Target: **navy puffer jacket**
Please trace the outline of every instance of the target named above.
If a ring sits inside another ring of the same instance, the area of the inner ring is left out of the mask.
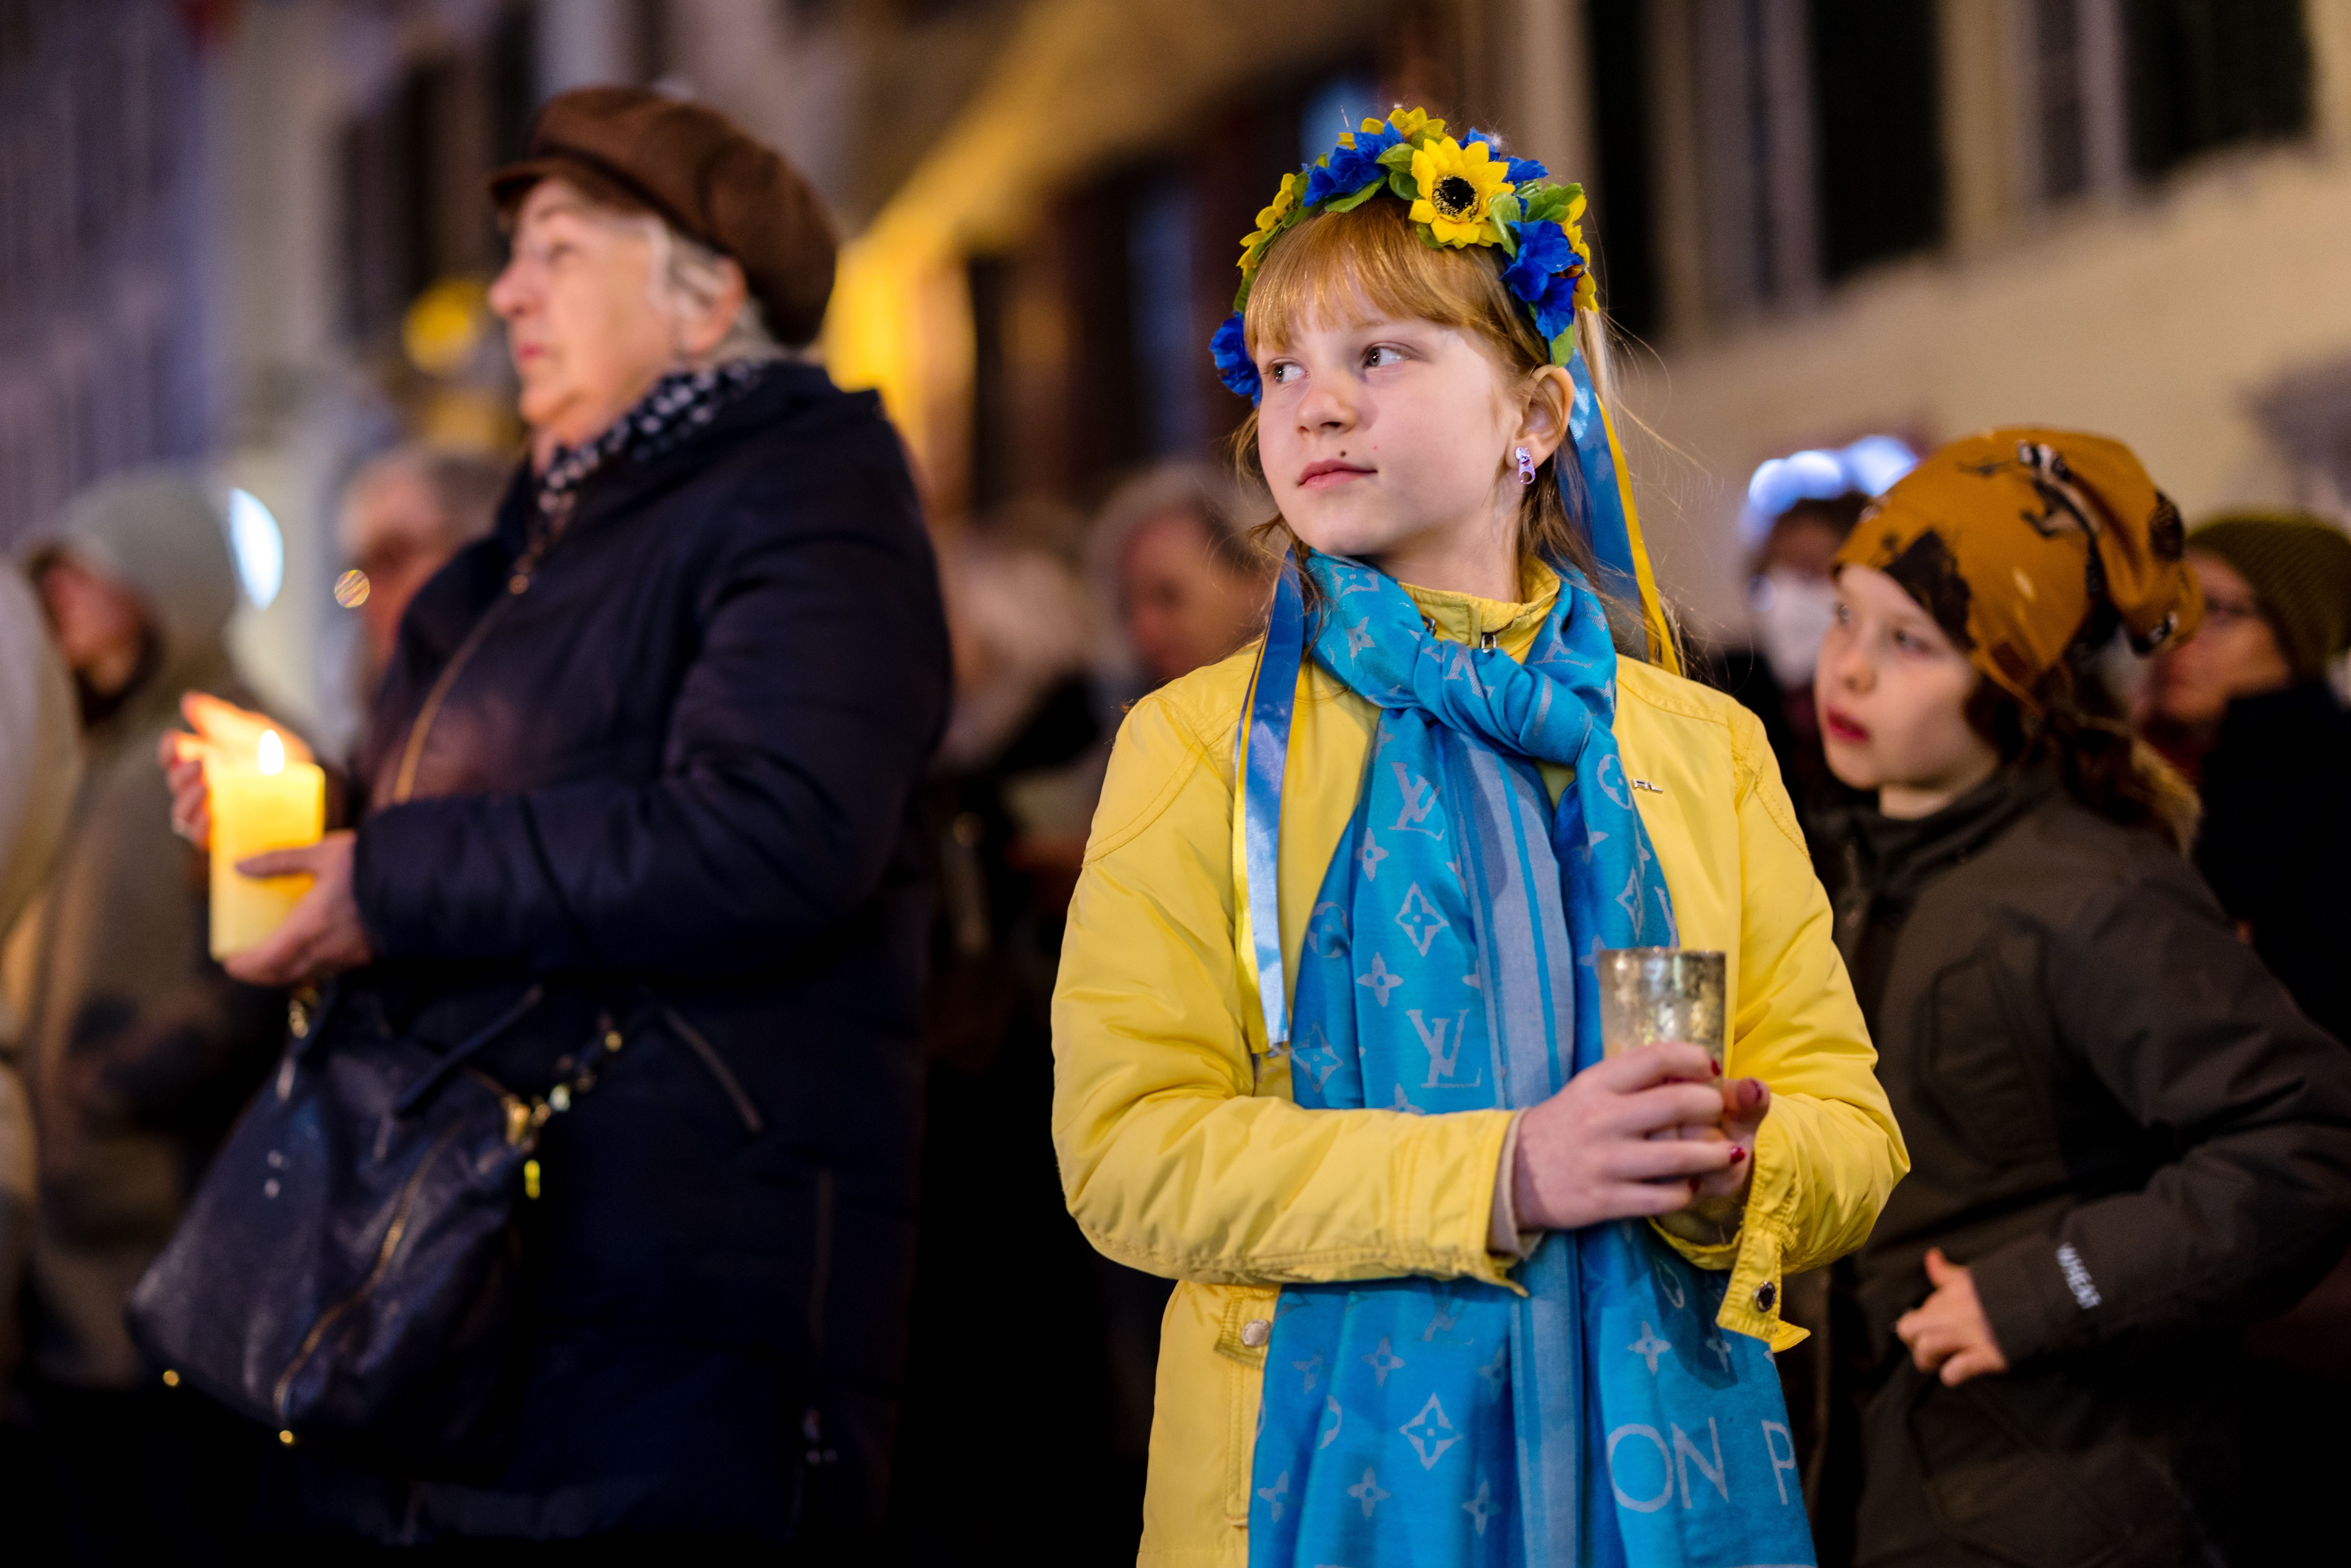
[[[344,979],[323,1027],[459,1041],[542,981],[547,998],[483,1061],[513,1088],[543,1091],[562,1058],[618,1027],[627,1043],[542,1141],[542,1197],[523,1206],[528,1290],[504,1472],[447,1480],[373,1474],[328,1457],[291,1455],[280,1495],[309,1523],[395,1540],[672,1531],[805,1538],[872,1518],[885,1486],[910,1272],[919,1080],[914,1037],[926,908],[909,810],[949,703],[949,653],[934,561],[898,441],[870,394],[843,394],[814,366],[781,364],[683,446],[645,462],[619,456],[588,481],[559,538],[522,573],[530,487],[519,478],[492,536],[460,553],[411,606],[358,773],[370,803],[358,826],[355,888],[378,963]]]

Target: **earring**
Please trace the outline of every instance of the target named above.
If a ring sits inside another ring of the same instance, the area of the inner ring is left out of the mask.
[[[1535,482],[1536,469],[1530,449],[1524,446],[1520,446],[1515,449],[1518,479],[1521,486],[1530,486]]]

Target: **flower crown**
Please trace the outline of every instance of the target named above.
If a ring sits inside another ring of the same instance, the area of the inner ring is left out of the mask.
[[[1586,204],[1581,184],[1552,184],[1541,162],[1508,156],[1487,133],[1471,129],[1458,141],[1446,134],[1446,123],[1418,109],[1397,109],[1384,120],[1365,119],[1360,131],[1342,133],[1333,151],[1283,179],[1272,203],[1257,214],[1257,227],[1242,240],[1241,281],[1231,315],[1215,333],[1210,346],[1220,378],[1232,392],[1255,402],[1262,394],[1260,377],[1247,350],[1243,315],[1258,269],[1274,240],[1311,214],[1351,211],[1384,191],[1409,204],[1412,222],[1430,246],[1497,246],[1511,257],[1502,279],[1550,347],[1553,363],[1566,365],[1574,351],[1574,311],[1597,298],[1580,223]]]

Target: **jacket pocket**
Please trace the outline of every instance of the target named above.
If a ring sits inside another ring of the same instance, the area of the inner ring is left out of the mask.
[[[2053,1146],[2053,1130],[2047,1107],[2047,1087],[2028,1061],[2030,1041],[2004,992],[1998,964],[1991,954],[1980,952],[1938,974],[1929,988],[1926,1067],[1929,1091],[1967,1142],[1984,1154],[2003,1157],[2047,1151]]]
[[[1146,1561],[1225,1561],[1245,1526],[1264,1360],[1260,1350],[1250,1360],[1224,1353],[1227,1334],[1247,1324],[1234,1311],[1253,1299],[1252,1314],[1270,1319],[1275,1291],[1177,1281],[1164,1314],[1141,1549]]]
[[[2082,1402],[2096,1396],[2076,1386],[2035,1377],[1986,1376],[1952,1389],[1907,1366],[1884,1397],[1900,1401],[1902,1431],[1878,1437],[1907,1445],[1933,1523],[1947,1538],[2023,1568],[2143,1568],[2206,1560],[2186,1500],[2159,1460],[2115,1422],[2085,1421]]]
[[[1217,1353],[1223,1362],[1228,1395],[1228,1435],[1224,1486],[1226,1516],[1235,1523],[1245,1523],[1248,1513],[1267,1351],[1280,1291],[1263,1287],[1209,1287],[1219,1299]]]
[[[746,1090],[706,1036],[672,1005],[645,987],[643,995],[669,1033],[695,1058],[713,1083],[726,1099],[747,1134],[757,1137],[765,1132],[765,1119]]]

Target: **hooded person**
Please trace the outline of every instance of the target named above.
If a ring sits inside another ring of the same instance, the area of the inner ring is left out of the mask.
[[[2142,652],[2195,632],[2204,612],[2175,509],[2125,446],[2097,435],[2022,427],[1973,435],[1930,456],[1864,517],[1837,556],[1837,609],[1815,675],[1828,763],[1846,785],[1876,795],[1833,827],[1837,935],[1879,1051],[1877,1071],[1908,1140],[1912,1171],[1843,1273],[1865,1326],[1835,1360],[1866,1365],[1859,1444],[1863,1463],[1857,1513],[1823,1523],[1823,1559],[1928,1564],[2229,1562],[2239,1558],[2238,1333],[2306,1291],[2351,1236],[2351,1060],[2294,1007],[2184,858],[2194,801],[2181,779],[2099,706],[2085,661],[2119,630]]]
[[[235,681],[224,636],[239,591],[220,515],[196,484],[177,473],[151,472],[102,481],[79,496],[26,559],[79,700],[86,763],[37,915],[20,1055],[38,1138],[37,1210],[32,1257],[28,1383],[76,1548],[99,1558],[185,1552],[190,1532],[208,1530],[178,1495],[179,1478],[204,1472],[183,1404],[166,1394],[127,1335],[122,1308],[132,1287],[171,1235],[210,1155],[271,1061],[285,1011],[277,992],[232,981],[209,956],[205,864],[168,826],[168,794],[152,758],[188,691],[248,701]]]

